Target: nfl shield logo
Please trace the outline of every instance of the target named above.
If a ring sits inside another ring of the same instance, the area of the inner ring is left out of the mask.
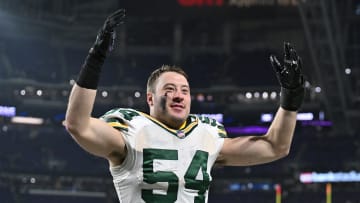
[[[180,130],[177,131],[177,136],[180,138],[184,138],[185,136],[185,135],[184,131]]]

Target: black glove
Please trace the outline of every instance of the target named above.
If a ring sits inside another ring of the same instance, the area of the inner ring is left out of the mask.
[[[96,40],[94,44],[90,50],[90,53],[100,54],[104,57],[105,57],[108,51],[112,51],[113,49],[115,39],[116,35],[115,32],[115,28],[124,22],[125,14],[125,9],[120,9],[108,16],[104,23],[103,27],[102,27],[98,33]]]
[[[116,36],[115,32],[115,28],[124,22],[125,14],[125,9],[120,9],[108,16],[104,23],[104,24],[98,33],[95,42],[91,48],[90,48],[88,56],[86,58],[81,70],[78,78],[76,82],[80,87],[91,89],[95,89],[97,88],[100,76],[101,68],[104,63],[107,53],[113,49],[115,37]]]
[[[304,95],[305,94],[304,81],[302,71],[302,67],[301,58],[297,54],[295,49],[288,42],[284,42],[284,65],[282,65],[274,55],[271,55],[270,58],[271,63],[276,73],[276,75],[281,86],[281,96],[280,103],[281,107],[287,110],[292,111],[296,111],[300,108],[303,101]]]

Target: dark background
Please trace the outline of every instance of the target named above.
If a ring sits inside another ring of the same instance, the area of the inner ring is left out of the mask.
[[[113,107],[128,107],[148,112],[145,100],[145,88],[148,75],[156,68],[164,64],[177,65],[183,67],[190,77],[193,98],[192,113],[223,113],[223,124],[227,127],[245,128],[250,126],[266,127],[270,124],[259,121],[262,113],[274,113],[278,107],[280,88],[269,61],[269,55],[274,54],[282,59],[284,41],[291,42],[302,58],[307,92],[301,113],[310,112],[314,114],[313,122],[298,122],[290,155],[283,159],[269,164],[247,167],[226,167],[213,169],[213,181],[210,191],[209,202],[275,202],[275,184],[282,186],[282,202],[326,202],[325,183],[304,184],[299,182],[299,173],[304,172],[347,172],[360,170],[359,159],[360,86],[359,35],[360,3],[354,0],[337,1],[313,0],[302,1],[290,0],[249,1],[241,0],[145,0],[124,1],[66,0],[60,1],[50,0],[0,0],[0,107],[16,107],[16,116],[39,117],[45,119],[42,125],[14,124],[8,116],[0,115],[0,202],[18,203],[31,202],[117,202],[116,196],[106,161],[84,152],[72,139],[61,125],[65,113],[68,95],[89,49],[94,41],[97,33],[107,15],[122,7],[127,9],[126,23],[118,29],[115,49],[107,59],[102,72],[102,76],[93,115],[98,117]],[[332,183],[332,202],[359,202],[359,182],[346,183]],[[264,92],[277,95],[273,99],[262,97]],[[244,136],[248,133],[229,133],[229,137]],[[246,98],[247,92],[253,98]]]

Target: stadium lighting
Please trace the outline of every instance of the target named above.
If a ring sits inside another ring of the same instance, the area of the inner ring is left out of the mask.
[[[106,91],[102,91],[101,94],[103,98],[106,98],[108,96],[108,92]]]
[[[251,92],[247,92],[245,95],[247,99],[251,99],[252,97],[252,93]]]
[[[301,183],[314,183],[333,182],[360,182],[360,172],[355,171],[351,171],[349,172],[329,172],[325,173],[309,172],[304,172],[300,174],[299,178]]]
[[[350,68],[346,68],[345,70],[345,74],[350,75],[352,71],[351,70]]]
[[[3,132],[7,132],[8,130],[8,126],[4,125],[3,127],[2,125],[2,130]]]
[[[274,100],[275,98],[276,100],[277,94],[277,93],[273,91],[272,93],[271,91],[270,98]]]
[[[266,114],[261,114],[261,121],[264,122],[271,122],[273,119],[273,114],[268,113]]]
[[[43,92],[43,91],[39,89],[39,90],[36,91],[36,93],[38,96],[42,96]]]
[[[199,102],[203,102],[205,100],[205,96],[201,93],[200,93],[196,95],[196,100]]]
[[[34,184],[35,182],[36,184],[36,178],[32,177],[30,179],[30,183]]]
[[[263,92],[262,95],[263,100],[264,99],[268,99],[269,97],[269,93],[267,92]]]
[[[16,107],[12,106],[0,106],[0,116],[11,117],[15,116],[16,114]]]
[[[298,113],[297,118],[297,120],[302,121],[306,121],[315,119],[314,118],[314,117],[313,113]]]
[[[43,124],[44,123],[44,119],[42,118],[30,117],[14,116],[16,117],[12,117],[11,120],[12,123],[22,124],[39,125]]]
[[[61,96],[67,97],[69,95],[69,91],[67,90],[62,90],[61,94],[63,95]]]
[[[298,113],[297,116],[297,120],[300,121],[310,121],[314,120],[314,114],[311,112],[301,112],[303,113]],[[273,119],[274,115],[271,113],[262,113],[260,119],[263,122],[271,122]]]
[[[141,94],[139,91],[136,91],[134,94],[135,97],[138,98],[142,95]]]
[[[26,96],[26,91],[27,90],[24,89],[20,90],[20,95],[24,96],[25,94]]]

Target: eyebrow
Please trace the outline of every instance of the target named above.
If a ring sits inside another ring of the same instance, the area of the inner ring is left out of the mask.
[[[171,86],[175,87],[177,86],[173,83],[166,83],[163,87]],[[190,88],[189,85],[182,85],[179,87],[183,88],[184,88],[184,87],[189,89]]]

